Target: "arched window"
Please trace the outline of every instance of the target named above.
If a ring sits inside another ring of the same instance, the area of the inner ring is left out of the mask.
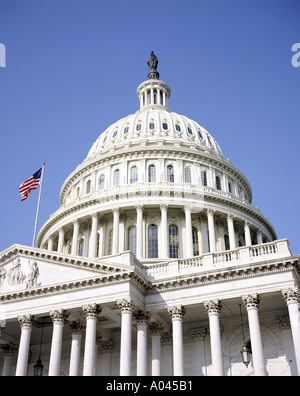
[[[84,239],[85,238],[81,237],[78,242],[78,256],[83,256]]]
[[[148,169],[148,181],[151,182],[156,182],[156,170],[155,165],[150,165]]]
[[[117,170],[116,169],[114,173],[114,177],[113,184],[115,185],[119,185],[120,183],[120,170],[118,169]]]
[[[99,182],[99,189],[104,189],[105,181],[105,175],[101,174],[103,175],[100,175]]]
[[[178,227],[174,225],[170,225],[172,226],[169,226],[169,248],[170,258],[178,258],[179,248],[179,242],[178,231]]]
[[[76,190],[76,198],[79,197],[80,189],[79,185]]]
[[[230,244],[228,235],[224,235],[225,248],[226,250],[230,250]]]
[[[194,256],[198,256],[199,254],[199,250],[198,237],[198,233],[196,228],[194,226],[192,229],[193,251]]]
[[[131,250],[132,253],[136,254],[136,227],[134,226],[130,226],[128,230],[128,249]]]
[[[191,171],[190,167],[185,167],[184,170],[184,179],[185,183],[191,183]]]
[[[207,186],[207,173],[205,170],[201,172],[201,182],[202,186]]]
[[[158,229],[156,225],[155,224],[151,224],[148,228],[148,258],[158,258]]]
[[[88,195],[91,191],[91,182],[92,181],[88,180],[86,186],[86,192]]]
[[[138,170],[136,166],[132,166],[134,167],[131,167],[130,172],[130,184],[136,183],[138,180]]]
[[[230,182],[228,182],[228,189],[229,193],[232,193],[232,187]]]
[[[174,182],[174,170],[172,165],[168,165],[167,168],[167,182]]]
[[[215,181],[216,179],[216,189],[221,190],[221,183],[219,175],[218,177],[217,175]]]

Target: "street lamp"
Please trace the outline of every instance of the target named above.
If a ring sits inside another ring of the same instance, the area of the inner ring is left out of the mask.
[[[242,347],[241,351],[242,361],[244,365],[245,365],[247,369],[250,362],[251,347],[251,343],[249,340],[247,343],[245,342],[244,331],[243,325],[241,308],[241,304],[239,304],[240,306],[240,314],[242,330],[243,340],[244,345]]]
[[[44,366],[42,365],[41,356],[41,352],[42,342],[44,326],[44,316],[43,319],[41,335],[40,347],[39,356],[37,360],[37,362],[34,366],[34,376],[42,376]]]

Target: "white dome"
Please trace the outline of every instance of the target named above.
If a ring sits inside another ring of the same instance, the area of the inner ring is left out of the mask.
[[[148,80],[140,85],[138,89],[138,95],[141,101],[141,109],[135,113],[121,119],[107,128],[97,139],[92,146],[88,154],[87,159],[100,155],[118,147],[126,145],[146,144],[156,142],[157,146],[163,143],[177,145],[189,145],[200,150],[208,151],[218,155],[223,156],[220,148],[215,139],[201,126],[196,122],[184,116],[171,111],[167,108],[167,104],[163,102],[163,95],[160,95],[161,100],[156,100],[156,86],[160,86],[160,92],[164,92],[167,99],[170,94],[170,90],[167,84],[159,80]],[[148,91],[148,104],[143,105],[146,102],[144,93]],[[151,90],[155,91],[151,101]]]

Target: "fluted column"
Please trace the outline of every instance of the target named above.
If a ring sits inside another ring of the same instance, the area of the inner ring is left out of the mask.
[[[79,221],[77,220],[76,219],[73,223],[73,235],[72,239],[71,254],[74,255],[72,256],[77,255],[78,246],[79,228]]]
[[[98,216],[96,212],[95,212],[91,214],[92,221],[91,234],[90,238],[89,251],[89,257],[92,258],[96,258],[97,256],[97,247],[98,227]]]
[[[161,213],[161,228],[160,232],[161,236],[161,257],[164,258],[169,258],[169,234],[168,230],[167,213],[167,206],[166,204],[162,204],[160,205]]]
[[[12,361],[14,355],[17,350],[18,349],[16,345],[12,344],[4,344],[0,346],[4,353],[4,359],[2,371],[2,376],[9,376],[11,375],[11,371]]]
[[[183,346],[183,336],[182,325],[183,317],[186,311],[184,307],[180,305],[181,306],[168,307],[168,311],[172,321],[173,346],[173,372],[174,376],[184,376],[184,369]]]
[[[209,317],[210,340],[211,346],[211,353],[213,369],[213,376],[223,376],[224,374],[223,358],[222,354],[221,335],[219,319],[220,311],[222,306],[220,300],[211,301],[213,300],[205,302],[204,301],[204,305]]]
[[[59,376],[60,372],[61,351],[62,345],[63,327],[68,315],[63,309],[59,309],[61,310],[56,310],[50,311],[50,316],[52,320],[53,324],[53,328],[51,348],[50,356],[49,369],[48,376]]]
[[[293,340],[295,354],[297,366],[298,374],[300,377],[300,313],[299,309],[300,297],[299,288],[290,289],[282,291],[283,296],[288,307],[290,321]]]
[[[117,207],[113,209],[112,208],[113,214],[113,233],[112,250],[112,254],[118,254],[119,252],[119,214],[120,212],[118,207]]]
[[[142,259],[143,257],[143,205],[136,205],[137,216],[136,243],[136,255],[138,259]]]
[[[229,214],[227,217],[228,228],[229,236],[230,249],[232,250],[236,249],[236,243],[234,227],[233,221],[234,217],[233,215]]]
[[[194,256],[193,247],[192,228],[191,212],[191,208],[189,205],[185,205],[184,208],[185,214],[185,218],[186,238],[186,250],[187,258],[190,258]]]
[[[246,246],[251,246],[252,242],[251,243],[251,238],[250,227],[249,222],[245,221],[244,225],[245,241]]]
[[[58,245],[57,251],[58,253],[62,253],[63,251],[64,242],[64,238],[65,232],[63,227],[62,226],[59,230],[59,234]]]
[[[148,376],[147,357],[147,325],[150,318],[149,312],[144,311],[139,311],[134,315],[137,320],[137,376]]]
[[[16,376],[26,376],[27,374],[28,358],[32,325],[35,318],[31,315],[25,315],[18,318],[21,328],[21,334],[19,347],[17,363],[16,372]]]
[[[265,365],[263,351],[263,346],[262,341],[259,321],[258,310],[260,299],[258,294],[249,295],[243,296],[242,297],[243,302],[248,314],[249,328],[251,344],[253,364],[254,368],[254,372],[255,376],[265,376]]]
[[[82,307],[84,313],[86,317],[86,335],[85,342],[84,359],[83,372],[83,376],[95,376],[95,367],[96,345],[96,331],[97,317],[101,312],[101,307],[97,304],[90,304]]]
[[[150,332],[151,332],[152,352],[152,376],[160,376],[161,374],[161,336],[163,329],[163,325],[159,322],[154,322],[149,324]]]
[[[121,334],[120,357],[120,376],[131,376],[131,355],[132,337],[131,333],[132,311],[133,307],[132,303],[130,299],[128,300],[124,299],[117,302],[121,313]]]
[[[210,253],[212,253],[216,251],[216,244],[215,235],[214,216],[214,210],[208,209],[207,211],[208,227],[209,235],[209,239]]]
[[[69,323],[72,333],[71,352],[70,359],[69,376],[78,376],[80,360],[81,342],[82,336],[82,332],[85,327],[85,325],[80,321],[74,321],[70,323]]]

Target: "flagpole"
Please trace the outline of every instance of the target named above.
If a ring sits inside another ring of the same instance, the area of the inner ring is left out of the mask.
[[[36,215],[34,231],[32,247],[34,247],[35,246],[36,232],[37,225],[39,212],[40,200],[41,196],[42,186],[44,171],[45,163],[44,161],[42,168],[41,175],[41,179],[39,192],[37,208]]]

